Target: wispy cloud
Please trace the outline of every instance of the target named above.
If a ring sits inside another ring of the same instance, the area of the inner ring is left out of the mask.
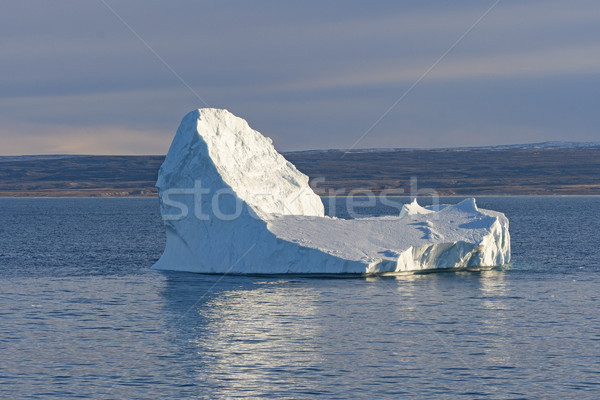
[[[8,126],[0,127],[0,138],[2,142],[1,155],[73,154],[114,154],[125,155],[166,154],[170,141],[170,137],[161,132],[141,130],[125,129],[119,126],[96,125],[92,127],[88,125],[80,126],[63,126],[58,124],[50,125],[21,124],[15,128]]]
[[[590,44],[557,48],[550,48],[519,52],[511,52],[482,56],[472,56],[456,58],[451,55],[428,74],[425,80],[432,81],[479,79],[483,77],[494,78],[517,78],[527,76],[541,77],[558,75],[598,73],[600,69],[600,44]],[[345,72],[340,70],[330,74],[275,86],[271,89],[277,91],[319,90],[373,86],[403,85],[412,82],[420,76],[426,65],[424,61],[418,62],[411,60],[398,59],[391,65],[376,66],[358,71]]]

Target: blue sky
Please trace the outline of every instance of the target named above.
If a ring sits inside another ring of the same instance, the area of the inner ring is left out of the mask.
[[[0,155],[67,153],[104,154],[165,154],[179,122],[188,111],[205,106],[225,108],[246,119],[252,127],[272,138],[281,151],[330,148],[433,147],[525,143],[554,140],[600,141],[600,2],[594,0],[554,1],[354,1],[224,1],[212,2],[190,1],[10,1],[2,2],[0,17]]]

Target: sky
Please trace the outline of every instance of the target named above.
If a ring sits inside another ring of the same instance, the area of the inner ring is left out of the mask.
[[[43,154],[166,154],[181,118],[188,112],[201,107],[225,108],[248,121],[251,127],[272,138],[278,151],[407,147],[426,148],[512,144],[551,141],[600,141],[600,0],[584,0],[370,1],[265,1],[39,0],[3,0],[0,9],[0,155]]]

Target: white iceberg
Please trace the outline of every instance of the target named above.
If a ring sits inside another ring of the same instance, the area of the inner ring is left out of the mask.
[[[215,109],[199,109],[184,117],[160,171],[157,183],[161,210],[167,233],[166,249],[153,268],[204,273],[257,274],[306,273],[385,273],[442,268],[488,267],[508,263],[510,258],[510,241],[507,219],[502,213],[478,209],[473,198],[435,211],[421,207],[415,202],[404,207],[400,216],[371,217],[346,220],[325,216],[322,201],[310,188],[307,177],[275,150],[270,140],[248,126],[247,122],[225,110]]]

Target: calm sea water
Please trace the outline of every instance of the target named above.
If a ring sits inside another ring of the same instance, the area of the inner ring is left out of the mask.
[[[477,199],[479,206],[505,212],[511,223],[513,265],[493,271],[440,273],[380,278],[321,278],[294,276],[259,277],[221,276],[158,272],[148,269],[163,251],[165,237],[156,199],[0,199],[0,398],[296,398],[391,398],[600,399],[600,197],[509,197]],[[379,206],[364,213],[385,214],[396,210]],[[460,199],[444,199],[453,204]]]

